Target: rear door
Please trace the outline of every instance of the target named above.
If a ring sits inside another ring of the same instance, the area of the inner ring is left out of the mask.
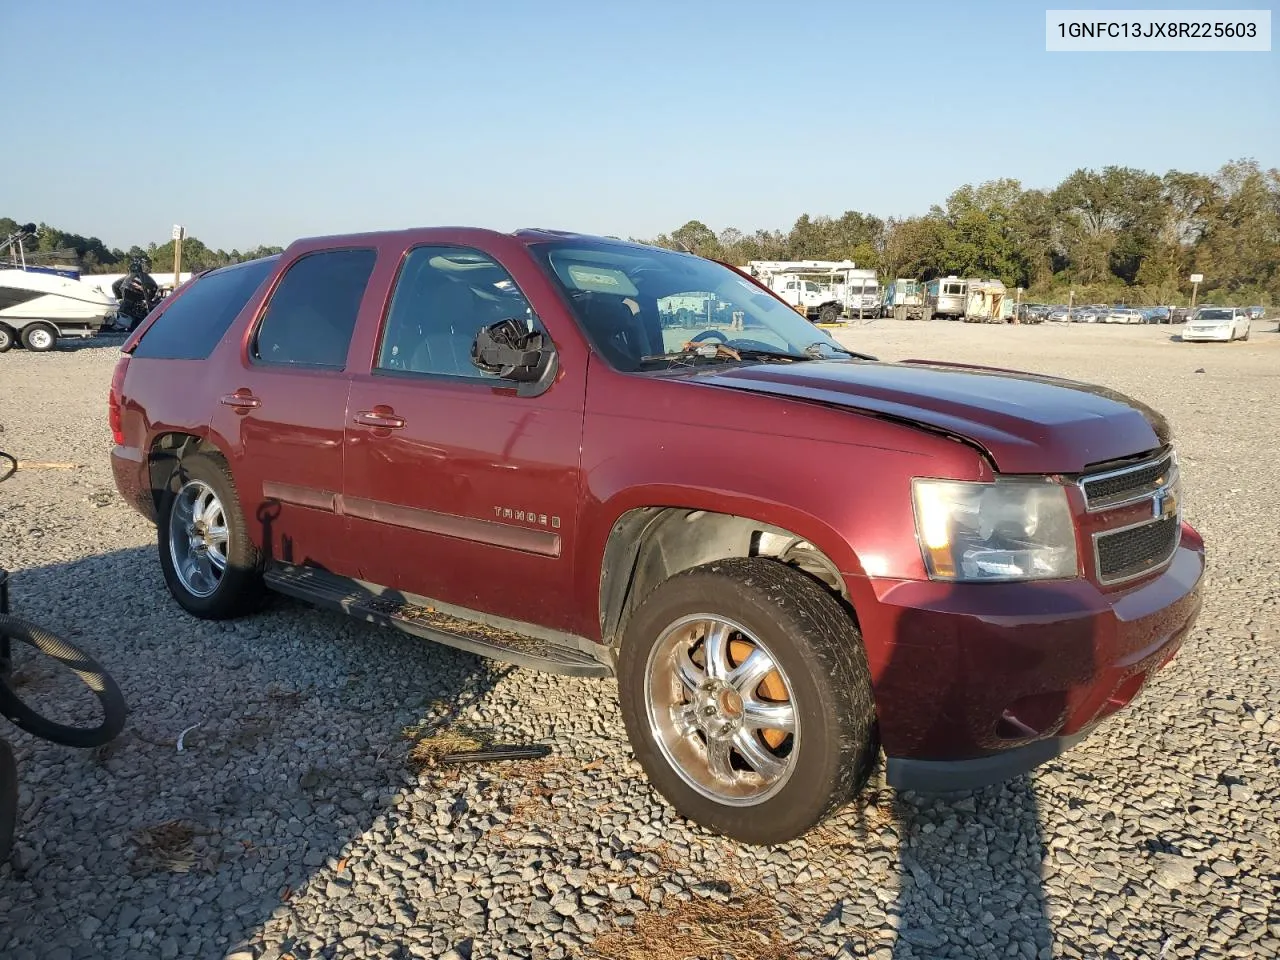
[[[252,535],[270,559],[318,565],[345,574],[344,526],[338,512],[343,470],[343,433],[349,385],[346,363],[353,329],[378,254],[370,247],[304,251],[288,265],[240,345],[237,358],[222,374],[211,428],[231,454],[232,472]]]

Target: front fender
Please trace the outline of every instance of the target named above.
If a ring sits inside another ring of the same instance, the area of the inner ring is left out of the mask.
[[[913,475],[982,480],[985,468],[975,450],[946,438],[844,410],[786,399],[693,387],[699,401],[696,417],[668,417],[672,404],[639,396],[615,404],[592,402],[584,426],[581,508],[575,586],[583,611],[581,629],[595,638],[600,628],[595,612],[606,549],[616,523],[630,511],[645,507],[676,507],[739,516],[786,530],[810,542],[836,566],[856,603],[867,577],[927,578],[914,533],[910,489]],[[674,385],[633,380],[636,393]],[[757,424],[751,432],[723,424]]]

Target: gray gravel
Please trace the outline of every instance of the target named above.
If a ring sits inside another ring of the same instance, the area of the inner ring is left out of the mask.
[[[25,460],[76,466],[35,466],[0,487],[0,562],[14,571],[18,611],[85,645],[118,679],[133,709],[125,734],[102,752],[66,750],[4,728],[18,755],[22,782],[19,845],[11,863],[0,867],[0,955],[6,959],[106,957],[431,957],[710,956],[695,931],[712,930],[725,956],[750,957],[1280,957],[1280,583],[1274,551],[1280,542],[1280,447],[1275,429],[1280,337],[1264,322],[1245,345],[1181,345],[1166,327],[988,327],[880,322],[841,336],[880,357],[933,356],[1047,371],[1106,383],[1151,403],[1171,417],[1183,456],[1187,513],[1207,537],[1211,557],[1205,611],[1185,649],[1137,704],[1032,778],[947,800],[895,795],[881,784],[810,837],[771,852],[742,848],[678,821],[648,787],[626,744],[612,682],[552,677],[505,667],[285,601],[257,618],[219,626],[189,619],[167,598],[153,553],[152,532],[113,496],[104,401],[116,352],[111,346],[0,356],[0,446]],[[555,754],[543,761],[420,774],[406,765],[405,727],[443,722],[486,732],[500,742],[550,742]],[[59,703],[53,679],[31,666],[27,690]]]

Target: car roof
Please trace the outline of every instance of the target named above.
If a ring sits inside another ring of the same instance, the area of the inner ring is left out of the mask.
[[[414,243],[437,241],[462,241],[478,239],[482,237],[514,239],[526,245],[567,239],[637,248],[652,249],[652,245],[610,236],[544,228],[524,228],[509,232],[505,232],[487,228],[461,225],[416,226],[393,230],[380,230],[299,237],[290,244],[290,248],[313,248],[338,245],[369,244],[395,237]]]

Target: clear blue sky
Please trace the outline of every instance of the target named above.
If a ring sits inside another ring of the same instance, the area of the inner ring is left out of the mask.
[[[1278,53],[1045,53],[1045,7],[1071,4],[1015,2],[864,3],[818,0],[796,5],[718,0],[440,0],[121,2],[0,0],[0,60],[7,72],[0,108],[0,214],[99,236],[112,247],[165,240],[174,221],[214,247],[241,248],[335,231],[462,223],[509,229],[532,225],[647,237],[698,217],[713,228],[787,228],[797,215],[861,210],[882,216],[921,213],[961,184],[1011,176],[1030,186],[1051,186],[1074,169],[1112,164],[1209,172],[1231,159],[1253,157],[1266,166],[1280,165],[1280,61]],[[1078,7],[1168,7],[1188,5],[1093,2]]]

